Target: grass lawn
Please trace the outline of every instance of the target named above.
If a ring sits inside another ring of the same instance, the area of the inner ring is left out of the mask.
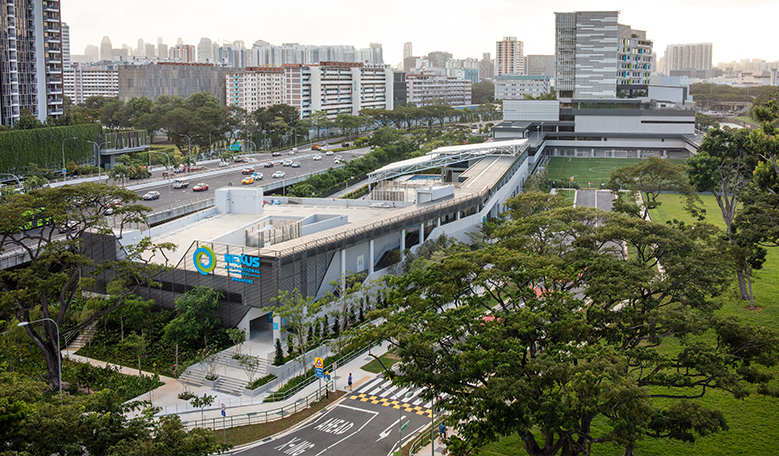
[[[378,357],[387,369],[388,369],[399,361],[399,358],[393,352],[388,352]],[[362,370],[373,373],[378,374],[384,372],[382,365],[378,360],[375,359],[361,367]]]
[[[575,190],[558,189],[557,194],[564,197],[566,201],[569,205],[573,206],[575,194]]]
[[[600,188],[608,182],[611,170],[643,161],[642,159],[602,158],[583,158],[561,157],[552,157],[547,165],[548,178],[552,181],[556,182],[561,186],[565,186],[569,184],[572,176],[576,184],[581,188]],[[683,160],[670,160],[674,163],[683,163]]]
[[[736,399],[729,393],[710,389],[703,398],[696,400],[701,405],[722,411],[729,427],[726,431],[699,438],[692,444],[664,439],[643,439],[637,446],[635,453],[641,456],[728,456],[735,455],[766,456],[779,454],[779,421],[776,417],[779,412],[779,399],[753,394],[742,400]],[[755,305],[763,310],[750,311],[747,303],[738,299],[734,281],[734,288],[720,298],[723,307],[717,313],[721,316],[735,316],[745,322],[779,331],[779,305],[775,304],[779,292],[779,248],[772,248],[768,250],[767,260],[762,269],[754,272],[753,285],[755,296]],[[683,210],[683,201],[679,195],[664,194],[659,197],[663,204],[651,213],[653,220],[661,222],[674,219],[691,223],[695,220]],[[479,454],[489,456],[503,456],[526,455],[523,442],[515,434],[488,446]],[[724,228],[718,207],[712,195],[702,195],[701,198],[707,210],[706,220],[715,225]],[[609,444],[594,446],[593,455],[621,456],[625,449]],[[774,368],[774,373],[779,375],[779,368]],[[599,428],[596,420],[593,428]]]

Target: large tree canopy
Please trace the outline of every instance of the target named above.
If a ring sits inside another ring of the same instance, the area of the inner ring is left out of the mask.
[[[727,427],[721,413],[694,401],[716,387],[742,397],[771,379],[764,366],[775,365],[779,344],[775,333],[715,316],[715,296],[726,286],[723,272],[710,264],[725,263],[718,235],[710,226],[677,227],[587,208],[567,208],[558,197],[528,192],[509,200],[507,218],[489,230],[490,240],[475,251],[459,243],[414,263],[407,274],[389,278],[391,306],[382,312],[387,321],[362,333],[360,337],[375,341],[389,341],[401,358],[400,366],[389,374],[397,384],[429,387],[428,396],[441,395],[439,405],[449,411],[459,431],[452,448],[473,448],[516,432],[530,456],[590,454],[593,446],[607,441],[623,446],[630,455],[639,438],[666,437],[687,441]]]

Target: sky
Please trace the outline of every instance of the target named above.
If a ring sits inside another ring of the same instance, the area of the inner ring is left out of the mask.
[[[424,55],[432,51],[448,51],[457,59],[471,57],[481,59],[483,52],[495,53],[495,42],[506,36],[515,36],[524,43],[524,54],[554,54],[554,12],[589,11],[620,11],[619,23],[647,31],[658,57],[662,57],[668,44],[712,42],[714,63],[752,58],[779,61],[779,48],[776,44],[775,26],[779,13],[779,0],[657,0],[647,1],[555,0],[545,1],[511,0],[470,1],[460,0],[296,0],[290,1],[214,0],[61,0],[62,19],[70,26],[71,54],[82,54],[87,43],[98,47],[103,36],[109,36],[115,49],[126,43],[135,48],[139,39],[156,44],[158,36],[171,47],[180,36],[186,44],[196,45],[203,36],[218,42],[241,40],[249,47],[258,39],[274,44],[291,43],[322,45],[351,45],[357,48],[366,48],[372,43],[382,43],[385,63],[395,65],[402,60],[403,43],[412,41],[414,55]]]

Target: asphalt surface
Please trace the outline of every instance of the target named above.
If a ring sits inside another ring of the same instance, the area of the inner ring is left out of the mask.
[[[612,211],[614,195],[609,191],[603,190],[604,191],[588,190],[576,190],[576,206],[592,207],[606,211]]]
[[[249,159],[255,161],[250,163],[232,163],[227,167],[221,168],[214,164],[199,172],[171,174],[170,204],[174,206],[194,200],[212,197],[215,189],[227,186],[229,183],[240,188],[242,179],[247,176],[240,173],[243,168],[253,168],[258,173],[263,173],[263,178],[248,186],[261,186],[265,182],[277,180],[271,177],[274,172],[282,170],[285,174],[284,179],[300,176],[323,170],[334,166],[334,157],[341,156],[345,162],[364,155],[371,150],[367,147],[346,151],[335,152],[329,156],[322,152],[310,150],[310,145],[305,148],[300,147],[298,153],[294,155],[289,155],[289,151],[283,151],[281,156],[272,157],[270,153],[262,153],[245,156]],[[157,191],[161,194],[158,200],[138,201],[155,211],[166,209],[169,205],[168,196],[168,183],[167,178],[161,178],[157,182],[140,185],[136,192],[141,197],[149,191]],[[189,183],[188,187],[180,189],[172,188],[173,179],[186,179]],[[283,167],[282,162],[286,160],[297,161],[302,165],[298,168]],[[208,190],[200,192],[194,192],[192,188],[200,182],[208,184]],[[271,169],[262,167],[265,162],[270,162],[274,165]],[[318,161],[313,160],[314,155],[321,155],[322,159]],[[160,171],[155,171],[152,175],[160,175]]]
[[[326,413],[291,432],[260,443],[247,449],[236,451],[232,454],[246,456],[270,455],[279,456],[316,456],[320,455],[387,456],[392,454],[393,449],[397,450],[399,437],[405,442],[431,423],[431,404],[418,397],[422,389],[413,389],[393,387],[390,382],[379,377],[357,389]]]

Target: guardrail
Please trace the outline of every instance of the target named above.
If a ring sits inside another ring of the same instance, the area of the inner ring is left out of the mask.
[[[328,382],[322,387],[305,397],[289,405],[273,409],[255,412],[250,412],[239,415],[227,417],[218,417],[200,420],[186,421],[181,422],[185,429],[204,428],[215,430],[225,429],[239,426],[243,426],[255,424],[262,424],[282,419],[310,407],[313,403],[317,402],[327,395],[328,388],[332,386],[332,382]]]
[[[438,419],[433,422],[431,426],[427,427],[421,431],[418,436],[413,439],[407,446],[408,450],[408,455],[415,455],[425,446],[431,443],[439,434],[437,425],[446,420],[446,415],[442,415]]]

